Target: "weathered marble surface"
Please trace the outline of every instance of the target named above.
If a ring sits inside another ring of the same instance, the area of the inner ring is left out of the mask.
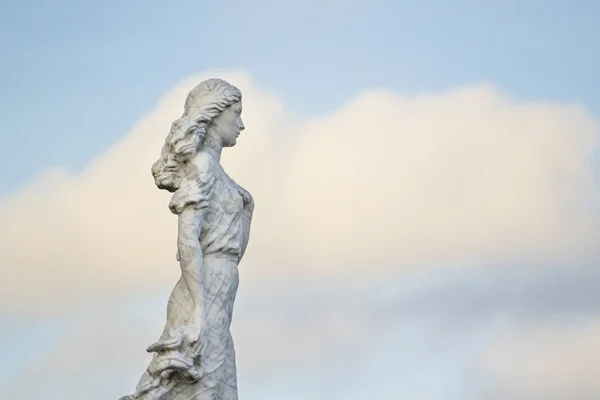
[[[220,79],[211,79],[200,83],[190,92],[186,100],[183,116],[173,123],[160,157],[151,168],[158,188],[174,192],[168,208],[178,216],[177,260],[180,264],[182,275],[173,290],[167,306],[167,322],[158,342],[149,347],[147,351],[155,353],[149,367],[140,380],[135,393],[121,399],[162,400],[233,400],[238,398],[234,344],[229,330],[238,283],[238,264],[243,256],[248,242],[254,203],[251,195],[229,177],[220,164],[221,150],[233,146],[244,127],[241,117],[241,93],[237,88]]]

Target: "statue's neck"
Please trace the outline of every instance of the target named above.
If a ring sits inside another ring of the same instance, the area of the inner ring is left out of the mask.
[[[220,162],[221,155],[223,147],[221,143],[214,139],[214,138],[210,136],[209,135],[204,142],[203,147],[204,151],[209,153],[212,156],[219,162]]]

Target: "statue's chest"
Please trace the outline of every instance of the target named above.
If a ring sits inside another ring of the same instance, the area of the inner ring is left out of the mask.
[[[243,209],[243,199],[234,182],[232,182],[230,178],[224,174],[223,174],[216,179],[213,194],[211,197],[211,207],[216,211],[220,211],[227,214],[233,214],[241,212]]]

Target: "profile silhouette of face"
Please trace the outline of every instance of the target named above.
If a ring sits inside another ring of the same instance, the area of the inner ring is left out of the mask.
[[[237,141],[237,138],[245,128],[241,117],[242,107],[241,101],[239,101],[226,108],[216,117],[212,120],[207,128],[210,133],[214,138],[218,139],[223,147],[231,147],[235,145]]]

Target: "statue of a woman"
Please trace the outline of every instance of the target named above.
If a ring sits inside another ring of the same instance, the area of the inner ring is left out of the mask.
[[[211,79],[202,82],[189,93],[185,103],[183,116],[173,123],[159,158],[151,168],[157,187],[174,193],[168,208],[178,216],[177,260],[180,264],[182,274],[170,297],[167,308],[167,322],[160,340],[149,347],[147,351],[156,353],[137,387],[136,392],[124,399],[159,400],[233,400],[238,398],[234,347],[230,331],[232,312],[238,284],[238,266],[247,246],[254,204],[251,195],[228,176],[220,165],[222,148],[233,146],[244,127],[241,117],[241,91],[221,79]]]

